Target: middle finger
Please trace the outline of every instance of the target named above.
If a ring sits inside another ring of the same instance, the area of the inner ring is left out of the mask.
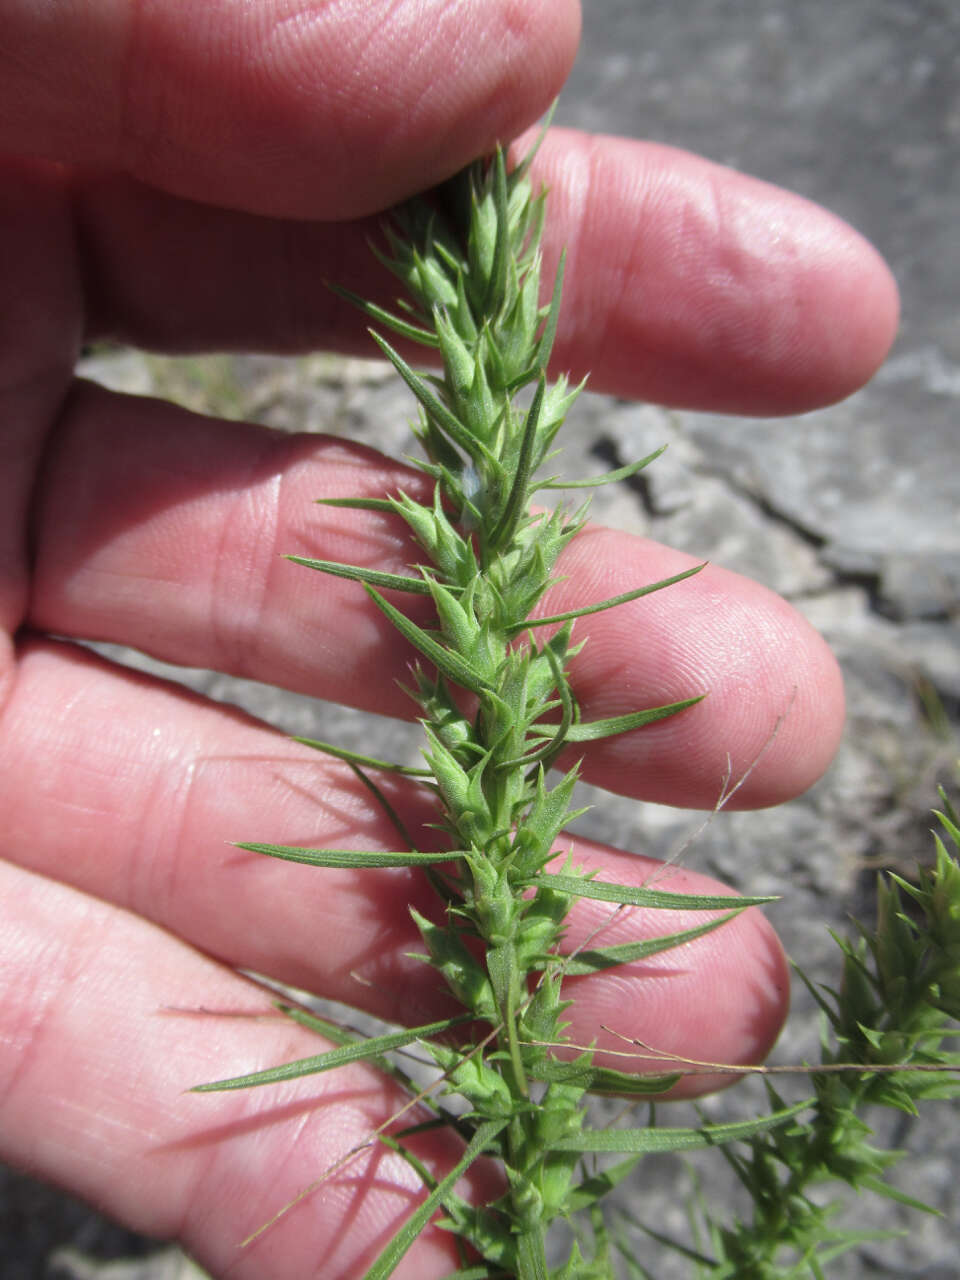
[[[312,573],[281,558],[292,553],[401,572],[423,557],[398,518],[315,505],[320,496],[381,496],[402,486],[424,497],[423,476],[348,442],[204,419],[156,401],[139,400],[80,383],[60,423],[43,475],[35,512],[35,582],[28,622],[39,631],[133,645],[169,662],[221,670],[385,714],[409,718],[414,706],[399,687],[413,655],[356,584]],[[708,693],[696,708],[632,734],[591,745],[583,776],[614,791],[674,804],[711,807],[729,764],[737,776],[757,757],[785,710],[790,713],[735,801],[742,806],[774,803],[806,788],[831,760],[842,724],[842,694],[837,666],[821,639],[791,607],[768,590],[711,566],[691,580],[578,623],[575,635],[589,643],[571,663],[572,688],[587,721]],[[641,538],[591,527],[570,545],[558,569],[566,580],[551,591],[543,607],[547,613],[593,602],[675,574],[696,561]],[[422,598],[405,596],[402,605],[423,623],[428,615]]]
[[[307,750],[231,709],[212,704],[175,686],[125,671],[70,645],[36,641],[26,646],[0,738],[0,810],[4,815],[4,855],[20,864],[146,917],[223,961],[414,1026],[453,1011],[437,975],[410,954],[422,948],[407,906],[435,915],[436,899],[417,870],[321,870],[235,849],[230,840],[336,848],[397,849],[398,834],[345,767]],[[787,987],[782,953],[765,919],[754,910],[681,948],[575,982],[579,997],[570,1032],[574,1042],[622,1048],[599,1031],[603,1022],[668,1052],[721,1061],[759,1060],[780,1027]],[[581,901],[572,910],[565,946],[577,947],[600,928],[596,946],[678,931],[704,922],[703,912],[613,911],[608,904]],[[640,884],[656,870],[658,887],[679,892],[722,892],[709,879],[571,838],[563,842],[577,862],[623,883]],[[417,840],[429,841],[432,813],[424,789],[398,781],[389,796]]]

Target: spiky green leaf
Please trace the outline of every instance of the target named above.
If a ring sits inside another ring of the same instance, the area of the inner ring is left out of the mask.
[[[316,504],[337,508],[380,511],[386,513],[393,513],[395,509],[394,500],[386,498],[351,497],[343,497],[339,498],[322,498],[314,500]]]
[[[455,683],[476,692],[489,690],[491,686],[468,662],[452,650],[441,644],[390,603],[372,586],[364,584],[369,596],[381,611],[403,636],[441,672]]]
[[[192,1092],[216,1092],[240,1089],[281,1082],[321,1073],[351,1063],[374,1059],[389,1051],[404,1047],[417,1041],[442,1034],[467,1020],[466,1014],[453,1017],[398,1032],[389,1033],[338,1047],[327,1052],[291,1062],[272,1068],[193,1087]]]
[[[463,1175],[506,1126],[507,1121],[498,1119],[487,1122],[480,1126],[458,1162],[397,1232],[373,1265],[366,1273],[363,1280],[387,1280],[403,1257],[420,1234],[437,1208],[441,1206],[446,1195]]]
[[[570,976],[584,975],[644,959],[662,951],[675,948],[715,930],[739,915],[742,908],[738,908],[702,925],[667,935],[601,948],[585,950],[562,960],[563,973]]]
[[[611,1129],[589,1130],[558,1139],[554,1144],[554,1150],[602,1154],[650,1154],[700,1149],[737,1141],[747,1140],[767,1130],[784,1124],[811,1106],[810,1101],[806,1100],[774,1113],[750,1120],[703,1126],[696,1128],[669,1128]]]
[[[486,540],[488,551],[507,545],[513,537],[519,521],[526,511],[528,478],[530,473],[532,455],[545,392],[545,379],[541,376],[534,398],[526,417],[514,467],[512,484],[502,513],[495,527]]]
[[[424,379],[418,375],[404,359],[382,337],[371,331],[374,340],[417,398],[430,421],[476,462],[483,458],[492,462],[496,461],[478,438],[470,433],[457,417],[452,413]]]
[[[579,480],[550,480],[537,485],[537,489],[558,489],[562,490],[584,488],[596,488],[626,480],[634,476],[662,455],[668,446],[664,445],[640,460],[596,477]]]
[[[681,1073],[646,1075],[593,1066],[588,1062],[576,1061],[564,1062],[552,1057],[546,1057],[528,1065],[527,1074],[532,1078],[541,1082],[567,1085],[597,1094],[617,1096],[644,1096],[664,1093],[675,1085],[681,1077]]]
[[[654,583],[621,594],[597,603],[550,616],[528,619],[509,628],[510,632],[519,632],[530,628],[557,624],[604,611],[635,600],[678,583],[697,574],[706,566],[706,561],[680,573]]]
[[[573,724],[566,732],[565,741],[571,743],[594,741],[632,731],[654,722],[668,718],[702,701],[705,695],[700,695],[677,702],[602,720]]]
[[[433,331],[412,323],[363,298],[350,290],[334,283],[327,282],[327,287],[335,294],[350,303],[370,318],[382,324],[399,335],[424,346],[435,348],[439,346],[437,336]]]
[[[348,564],[300,556],[291,554],[284,557],[292,562],[311,569],[331,575],[382,588],[424,595],[428,595],[431,589],[422,578],[391,573]]]
[[[642,1157],[642,1153],[628,1157],[609,1168],[595,1175],[586,1178],[569,1192],[564,1206],[566,1213],[571,1214],[589,1208],[612,1191],[618,1185],[635,1169],[638,1162]]]
[[[361,850],[316,849],[260,843],[237,842],[233,847],[287,861],[328,868],[384,868],[408,866],[427,866],[464,857],[463,851],[440,852]]]
[[[653,908],[690,911],[739,909],[768,903],[777,900],[775,896],[757,896],[753,897],[709,895],[679,894],[570,875],[544,872],[538,881],[548,888],[575,896],[621,904]]]
[[[293,736],[293,741],[334,758],[363,767],[396,773],[403,776],[418,777],[430,777],[430,771],[417,767],[405,766],[360,753],[329,743],[302,736]]]

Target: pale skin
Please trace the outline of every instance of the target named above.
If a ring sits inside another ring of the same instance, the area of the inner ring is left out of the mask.
[[[72,638],[120,641],[177,663],[213,668],[397,715],[410,710],[394,683],[410,657],[356,587],[309,573],[279,558],[283,551],[400,568],[409,554],[401,529],[379,515],[318,509],[312,499],[413,483],[404,468],[340,439],[278,436],[74,382],[79,344],[107,336],[162,349],[361,350],[362,326],[320,283],[331,275],[363,293],[390,293],[363,248],[369,217],[531,126],[560,90],[576,49],[580,17],[574,0],[194,3],[115,4],[93,10],[4,4],[0,89],[2,319],[0,323],[0,621],[0,852],[0,1155],[87,1198],[142,1232],[180,1239],[216,1277],[360,1276],[419,1194],[412,1172],[383,1150],[364,1151],[247,1250],[238,1243],[386,1119],[401,1100],[374,1072],[358,1068],[252,1094],[184,1095],[189,1085],[319,1051],[316,1038],[279,1020],[169,1013],[172,1008],[261,1013],[269,1003],[235,968],[252,969],[386,1015],[420,1022],[449,1010],[429,971],[404,956],[417,945],[405,903],[429,909],[420,881],[404,873],[317,871],[233,851],[230,840],[395,848],[396,836],[346,771],[247,718],[83,653]],[[802,200],[683,153],[641,143],[554,131],[535,170],[552,187],[549,253],[568,244],[571,257],[556,367],[591,372],[593,389],[678,405],[766,415],[807,410],[851,393],[883,360],[896,326],[896,290],[879,256],[847,226]],[[742,773],[787,715],[735,803],[762,806],[799,794],[828,766],[842,729],[842,688],[834,659],[800,616],[764,588],[714,566],[679,587],[578,624],[589,642],[572,675],[586,719],[711,691],[704,703],[674,720],[599,745],[584,760],[589,780],[620,794],[709,809],[727,765]],[[702,1061],[757,1062],[768,1052],[787,1010],[787,972],[778,942],[760,913],[753,912],[673,956],[578,983],[572,1038],[623,1048],[599,1027]],[[572,547],[549,611],[558,611],[676,572],[689,558],[623,533],[594,529]],[[411,1250],[398,1274],[428,1279],[456,1265],[449,1237],[432,1231]],[[573,855],[628,883],[655,870],[643,856],[574,842]],[[679,928],[679,921],[623,912],[603,941]],[[676,890],[715,888],[693,870],[663,872],[657,883]],[[572,945],[606,917],[597,905],[573,914]],[[422,799],[405,787],[396,798],[412,824],[426,817]],[[442,1170],[455,1146],[423,1140],[423,1158]]]

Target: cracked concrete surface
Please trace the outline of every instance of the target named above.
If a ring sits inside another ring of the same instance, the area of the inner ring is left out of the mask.
[[[806,796],[777,810],[721,815],[698,838],[687,860],[752,892],[790,892],[772,914],[792,953],[817,980],[832,973],[827,927],[871,910],[869,866],[891,865],[908,870],[929,853],[928,815],[937,782],[955,779],[960,688],[960,508],[955,462],[960,381],[960,270],[955,213],[960,195],[960,8],[930,0],[775,0],[703,0],[683,10],[645,0],[592,0],[586,7],[583,51],[559,110],[558,122],[681,145],[796,190],[834,209],[871,238],[890,261],[904,294],[904,320],[895,353],[871,386],[841,405],[792,421],[767,422],[674,412],[585,396],[565,449],[570,473],[588,474],[670,444],[669,450],[642,479],[599,491],[595,512],[603,521],[656,537],[758,578],[791,599],[828,638],[843,664],[850,708],[847,736],[834,767]],[[245,413],[280,427],[338,430],[395,453],[408,448],[409,399],[378,366],[317,360],[286,363],[256,358],[235,374],[244,385]],[[941,1105],[896,1135],[915,1153],[901,1175],[912,1192],[941,1207],[943,1220],[902,1219],[911,1232],[901,1243],[865,1245],[829,1272],[833,1277],[954,1277],[960,1232],[954,1135],[957,1111]],[[43,1261],[61,1243],[103,1259],[132,1250],[131,1238],[27,1181],[7,1175],[0,1204],[2,1280],[72,1274]],[[584,821],[599,839],[668,853],[685,840],[700,818],[659,807],[607,803]],[[190,677],[211,695],[237,701],[297,732],[333,737],[358,732],[352,718],[217,676]],[[627,1195],[630,1209],[665,1230],[683,1231],[684,1168],[659,1157]],[[120,354],[87,371],[134,391],[157,389],[157,365]],[[814,1051],[817,1020],[802,994],[778,1055],[792,1061]],[[701,1161],[704,1192],[713,1207],[736,1203],[726,1179]],[[897,1225],[898,1213],[866,1202],[867,1225]],[[728,1094],[708,1105],[712,1117],[748,1109]],[[688,1273],[671,1261],[650,1266],[662,1280]],[[388,727],[398,752],[411,749],[404,725]]]

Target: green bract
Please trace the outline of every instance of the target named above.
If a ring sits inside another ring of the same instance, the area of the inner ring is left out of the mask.
[[[943,1062],[939,1036],[960,1003],[960,873],[946,855],[919,890],[903,885],[930,917],[923,934],[900,910],[897,886],[883,899],[880,931],[857,947],[844,945],[845,983],[842,995],[820,998],[833,1038],[824,1061],[851,1067],[814,1074],[815,1098],[789,1107],[771,1090],[772,1112],[751,1121],[691,1128],[590,1129],[584,1105],[590,1092],[656,1096],[677,1081],[677,1072],[644,1076],[595,1067],[589,1049],[565,1045],[565,979],[624,964],[701,936],[761,899],[685,896],[606,883],[571,866],[547,871],[571,811],[576,764],[550,786],[547,774],[567,747],[630,731],[689,708],[702,696],[605,720],[584,722],[567,677],[576,619],[679,583],[696,569],[563,614],[530,617],[554,583],[558,557],[584,524],[585,510],[533,511],[537,490],[563,487],[556,477],[537,478],[579,389],[546,378],[561,303],[562,261],[547,306],[541,306],[541,236],[546,198],[531,189],[527,160],[510,172],[501,151],[393,215],[380,257],[405,290],[395,313],[339,290],[385,330],[440,354],[442,373],[420,375],[382,335],[373,338],[417,399],[421,469],[433,484],[425,504],[402,492],[328,503],[389,513],[405,521],[421,552],[404,574],[291,556],[317,572],[351,579],[419,655],[412,692],[425,730],[424,769],[410,769],[309,739],[305,744],[343,759],[387,803],[364,771],[390,769],[419,778],[434,794],[446,852],[308,849],[262,844],[240,846],[269,856],[328,867],[423,866],[439,898],[432,920],[412,910],[429,963],[464,1008],[463,1016],[366,1040],[289,1010],[338,1045],[311,1058],[201,1087],[224,1090],[267,1084],[365,1059],[394,1072],[390,1052],[418,1041],[443,1073],[442,1087],[428,1105],[464,1139],[462,1159],[438,1182],[405,1147],[403,1131],[377,1135],[408,1160],[424,1181],[425,1201],[368,1272],[366,1280],[387,1276],[434,1214],[468,1247],[458,1278],[606,1280],[616,1273],[608,1231],[596,1208],[645,1154],[735,1143],[747,1149],[728,1158],[757,1203],[755,1220],[730,1229],[710,1225],[711,1250],[687,1252],[704,1275],[746,1278],[819,1274],[823,1260],[850,1242],[826,1225],[827,1211],[806,1198],[806,1183],[827,1176],[879,1189],[885,1162],[866,1143],[866,1130],[852,1115],[860,1101],[879,1101],[909,1109],[919,1095],[954,1090],[945,1075],[870,1074],[873,1063]],[[559,948],[569,907],[578,897],[655,908],[724,912],[697,927],[563,958]],[[470,1206],[455,1193],[455,1182],[482,1155],[501,1161],[506,1190],[493,1204]],[[560,1262],[546,1238],[553,1221],[586,1218]],[[401,607],[410,592],[432,600],[433,622],[416,624]],[[626,478],[650,459],[572,488]],[[605,1169],[595,1156],[619,1157]],[[628,1269],[647,1274],[630,1255]]]

